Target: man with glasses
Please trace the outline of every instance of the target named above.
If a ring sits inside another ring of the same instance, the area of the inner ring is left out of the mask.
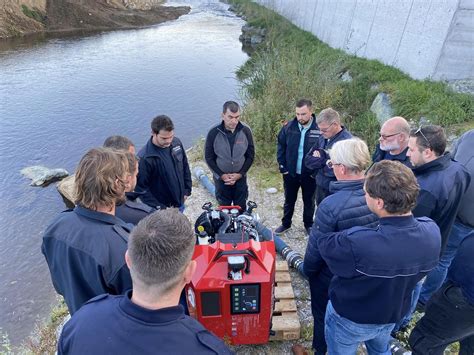
[[[414,167],[414,172],[420,186],[420,194],[413,214],[417,217],[425,216],[434,220],[440,228],[442,241],[441,256],[438,266],[427,275],[421,291],[420,307],[422,308],[431,294],[439,288],[444,280],[440,280],[440,273],[445,275],[448,264],[448,256],[445,251],[449,236],[458,211],[461,200],[470,183],[470,176],[464,167],[459,163],[452,160],[450,154],[445,152],[447,142],[445,133],[442,127],[434,125],[430,125],[413,130],[410,135],[408,155]],[[416,294],[414,300],[418,298]]]
[[[191,174],[185,150],[180,140],[174,136],[174,125],[171,119],[165,115],[161,115],[154,118],[151,124],[152,136],[144,147],[139,151],[138,155],[140,159],[139,164],[139,171],[137,181],[136,192],[143,193],[141,198],[143,202],[155,208],[160,209],[171,207],[176,207],[183,211],[186,198],[191,195],[192,185]]]
[[[336,142],[347,139],[352,138],[352,134],[342,126],[340,116],[338,112],[331,108],[326,108],[320,112],[316,119],[321,135],[315,145],[309,151],[305,158],[305,164],[308,169],[313,170],[317,170],[316,177],[316,202],[318,206],[323,199],[329,195],[329,185],[331,181],[336,181],[336,178],[332,169],[327,166],[326,163],[330,158],[329,151]]]
[[[398,116],[396,117],[392,117],[383,124],[380,131],[379,143],[377,145],[376,150],[372,158],[374,163],[383,160],[390,160],[399,161],[403,164],[411,168],[412,166],[410,160],[406,155],[408,148],[408,142],[410,134],[410,127],[407,121],[402,117]]]
[[[313,219],[315,208],[315,197],[316,183],[313,175],[314,170],[309,169],[303,164],[303,160],[306,154],[318,140],[320,136],[320,132],[316,123],[316,119],[312,111],[312,101],[305,99],[301,99],[296,104],[296,117],[292,120],[286,123],[281,129],[278,135],[277,160],[279,164],[280,173],[282,174],[285,194],[284,212],[281,226],[275,229],[275,233],[282,233],[291,227],[295,204],[297,199],[299,189],[301,188],[304,207],[303,214],[303,220],[304,226],[308,234],[313,223]]]

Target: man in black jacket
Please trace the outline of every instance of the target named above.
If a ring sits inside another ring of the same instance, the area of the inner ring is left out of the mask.
[[[152,136],[144,147],[139,151],[138,156],[140,157],[138,178],[137,182],[136,191],[142,193],[141,200],[150,206],[160,209],[171,207],[176,207],[183,211],[186,198],[191,195],[192,185],[191,174],[185,150],[180,140],[174,136],[174,126],[172,121],[167,115],[161,115],[154,118],[151,124]]]
[[[282,233],[291,227],[294,209],[299,189],[301,188],[304,206],[303,215],[303,220],[304,226],[308,234],[313,223],[313,219],[315,208],[315,200],[316,182],[313,175],[314,170],[307,168],[303,161],[305,156],[314,144],[318,141],[320,134],[315,117],[312,111],[312,101],[305,99],[301,99],[296,104],[296,117],[292,120],[286,123],[281,129],[278,135],[277,158],[280,172],[283,178],[285,197],[284,209],[282,223],[275,231],[275,233]]]
[[[248,195],[248,189],[246,175],[252,164],[254,159],[255,151],[252,133],[249,127],[240,122],[240,107],[235,101],[228,101],[223,104],[222,118],[222,122],[212,127],[208,133],[205,145],[205,158],[206,162],[213,174],[216,191],[216,198],[220,205],[231,206],[229,205],[239,206],[244,210],[246,207],[246,202]]]
[[[341,124],[341,119],[339,113],[335,110],[331,108],[326,108],[320,112],[316,119],[317,124],[321,134],[317,142],[310,150],[306,156],[304,162],[307,168],[317,170],[316,177],[316,204],[319,205],[324,198],[330,195],[329,186],[331,181],[336,181],[336,178],[332,169],[327,166],[326,164],[330,157],[329,151],[336,142],[346,139],[352,138],[352,134]]]
[[[442,240],[441,259],[437,267],[428,274],[421,290],[422,295],[436,283],[440,287],[437,274],[445,271],[447,267],[443,257],[450,233],[458,211],[462,196],[466,192],[470,182],[470,176],[466,169],[459,163],[452,160],[450,155],[445,153],[447,141],[443,127],[432,125],[412,130],[409,143],[408,155],[414,167],[414,172],[420,186],[420,194],[413,214],[420,217],[425,216],[433,219],[440,228]],[[419,304],[422,309],[427,299],[421,298]]]
[[[389,119],[383,124],[380,130],[379,144],[377,144],[375,152],[373,156],[373,163],[383,160],[392,160],[399,161],[403,164],[411,168],[412,166],[409,157],[407,157],[408,146],[408,142],[410,134],[410,127],[407,121],[403,117],[397,116]]]

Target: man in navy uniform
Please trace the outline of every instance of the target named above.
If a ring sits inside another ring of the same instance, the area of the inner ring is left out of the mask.
[[[138,164],[138,160],[135,154],[135,148],[132,142],[127,138],[123,136],[109,136],[104,143],[104,147],[120,150],[128,152],[127,156],[129,161],[129,169],[128,184],[126,190],[126,201],[116,205],[116,210],[115,215],[124,221],[136,225],[138,222],[149,214],[156,210],[156,209],[141,202],[139,197],[144,193],[133,192],[137,184]]]
[[[104,148],[90,149],[80,161],[75,177],[76,193],[76,207],[61,213],[48,227],[43,237],[42,250],[50,270],[52,282],[57,292],[63,296],[71,314],[73,314],[88,300],[103,293],[122,294],[132,286],[129,270],[122,257],[127,248],[128,235],[132,226],[115,216],[116,201],[124,200],[129,167],[126,153]]]
[[[64,327],[58,345],[58,354],[218,354],[231,354],[230,350],[225,346],[223,342],[208,331],[194,319],[185,315],[183,309],[178,303],[182,289],[190,280],[196,268],[196,262],[191,260],[195,243],[195,236],[191,225],[187,218],[175,209],[168,209],[153,213],[141,221],[130,235],[129,247],[124,259],[130,268],[133,282],[133,290],[122,296],[101,295],[91,300],[74,315]]]
[[[303,212],[303,220],[304,226],[308,234],[313,223],[313,219],[315,208],[315,200],[316,182],[313,175],[314,171],[306,167],[303,161],[305,156],[311,148],[318,140],[320,135],[315,117],[312,111],[312,101],[305,99],[301,99],[296,104],[296,117],[282,127],[278,135],[277,158],[280,172],[283,178],[285,197],[282,225],[275,229],[275,233],[282,233],[291,227],[295,204],[297,199],[299,189],[301,188],[304,207]]]
[[[316,177],[316,204],[319,205],[323,199],[330,194],[329,187],[331,181],[336,181],[336,178],[332,169],[329,168],[326,164],[330,157],[330,153],[329,152],[333,145],[338,141],[351,138],[352,134],[341,124],[341,119],[338,112],[331,108],[326,108],[320,112],[316,119],[317,124],[321,134],[316,144],[309,151],[305,158],[305,164],[308,169],[317,170]]]
[[[137,181],[136,191],[144,194],[140,197],[144,203],[157,209],[161,208],[176,207],[184,211],[184,203],[187,197],[191,195],[192,185],[191,174],[185,150],[180,140],[174,136],[174,125],[171,119],[165,115],[161,115],[154,118],[151,124],[152,136],[144,147],[139,151],[138,155],[140,159],[139,164],[139,171]]]
[[[379,226],[375,228],[361,227],[354,227],[345,231],[319,235],[317,242],[321,255],[334,275],[330,283],[329,298],[325,320],[325,331],[329,354],[355,354],[360,342],[365,342],[369,353],[389,354],[390,334],[395,325],[409,310],[414,286],[438,263],[441,240],[439,227],[430,219],[425,217],[415,218],[411,212],[416,204],[419,188],[413,172],[407,167],[398,162],[384,160],[373,165],[366,178],[364,186],[367,205],[380,219]]]

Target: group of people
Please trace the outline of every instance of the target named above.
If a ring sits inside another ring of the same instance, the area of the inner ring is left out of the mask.
[[[403,117],[394,117],[381,126],[379,143],[371,160],[366,142],[353,136],[343,125],[338,111],[328,108],[315,115],[311,100],[301,99],[296,104],[296,117],[284,124],[278,135],[277,159],[283,179],[285,199],[282,223],[274,232],[283,233],[290,228],[300,187],[303,200],[303,224],[309,236],[303,269],[309,280],[314,327],[313,346],[316,354],[355,354],[359,342],[365,342],[370,354],[389,354],[390,335],[407,325],[415,308],[426,312],[412,332],[410,344],[415,354],[439,354],[451,342],[461,340],[461,353],[470,354],[474,348],[474,268],[468,257],[474,252],[473,210],[468,208],[474,200],[472,183],[474,134],[473,129],[462,136],[451,155],[446,152],[446,135],[440,126],[425,126],[413,131]],[[191,279],[196,264],[191,259],[195,241],[192,225],[182,213],[192,190],[191,174],[184,146],[174,134],[174,124],[168,116],[160,115],[152,120],[150,138],[136,156],[134,144],[124,136],[107,137],[103,147],[90,149],[79,162],[75,177],[76,195],[75,208],[62,212],[45,231],[42,247],[56,291],[63,296],[73,318],[65,324],[58,346],[58,353],[230,353],[224,343],[187,315],[183,288]],[[248,195],[247,174],[254,160],[255,148],[251,129],[240,121],[241,109],[235,101],[224,102],[220,122],[208,131],[204,151],[205,159],[213,175],[219,205],[245,208]]]

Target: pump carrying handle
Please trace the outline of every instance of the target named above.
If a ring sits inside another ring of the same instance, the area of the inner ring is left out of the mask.
[[[214,258],[213,261],[217,261],[219,259],[223,256],[228,255],[247,255],[252,257],[255,259],[257,259],[257,257],[253,251],[249,250],[227,250],[225,251],[219,251]]]

